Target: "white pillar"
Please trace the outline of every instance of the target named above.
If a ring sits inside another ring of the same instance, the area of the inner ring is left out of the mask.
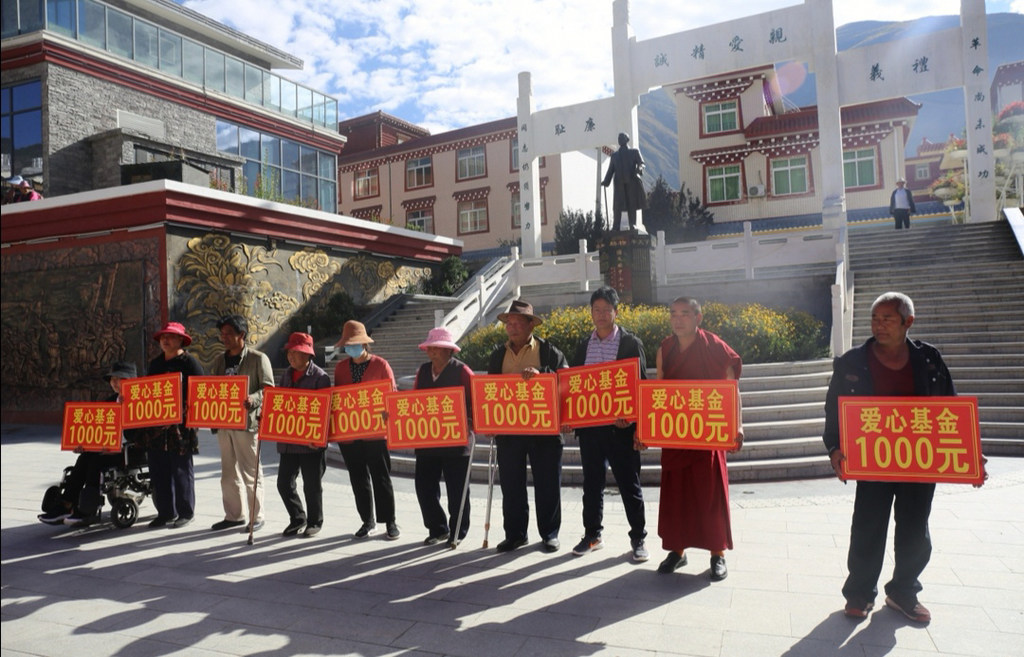
[[[968,156],[965,162],[965,176],[969,175],[970,179],[966,181],[968,190],[967,220],[974,222],[997,220],[995,189],[995,160],[993,155],[991,103],[989,98],[991,73],[989,69],[987,27],[984,0],[961,0],[962,57],[966,118]]]
[[[519,87],[519,96],[517,102],[520,194],[521,229],[523,255],[527,258],[542,257],[541,222],[537,219],[540,209],[540,188],[535,136],[531,130],[533,107],[532,86],[530,72],[521,72],[518,77]]]
[[[612,38],[615,99],[614,112],[617,130],[629,134],[631,147],[642,150],[640,145],[637,109],[640,98],[633,87],[632,72],[632,53],[636,40],[629,23],[629,0],[613,0],[613,17]],[[636,229],[642,233],[646,233],[643,223],[642,210],[636,212]],[[610,216],[608,223],[609,228],[615,225],[615,218]],[[625,223],[621,225],[628,227],[628,217],[624,216],[619,219]],[[612,214],[611,207],[608,215]]]
[[[810,16],[809,24],[814,26],[812,69],[815,73],[817,98],[820,166],[819,183],[823,200],[823,228],[837,228],[846,224],[846,206],[843,170],[843,155],[835,33],[832,0],[806,0]]]

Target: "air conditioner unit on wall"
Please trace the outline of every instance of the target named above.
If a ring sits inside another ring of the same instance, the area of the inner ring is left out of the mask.
[[[765,185],[761,184],[753,185],[748,188],[748,197],[760,197],[765,195],[766,191]]]

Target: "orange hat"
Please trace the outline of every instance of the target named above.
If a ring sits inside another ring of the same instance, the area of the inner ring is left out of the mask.
[[[349,345],[366,344],[371,344],[375,341],[368,335],[364,324],[355,320],[349,320],[344,324],[342,336],[335,346],[342,347]]]

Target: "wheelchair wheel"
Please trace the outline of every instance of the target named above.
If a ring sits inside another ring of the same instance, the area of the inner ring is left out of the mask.
[[[126,498],[119,498],[112,503],[111,515],[111,519],[113,523],[117,528],[124,529],[131,527],[138,518],[138,506],[133,500]]]

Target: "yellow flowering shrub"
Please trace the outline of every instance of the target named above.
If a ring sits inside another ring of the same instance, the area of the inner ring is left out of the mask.
[[[824,325],[809,313],[791,310],[784,312],[767,308],[758,304],[727,305],[711,302],[702,305],[703,319],[701,327],[719,335],[739,353],[745,363],[774,362],[820,358],[827,355],[827,338]],[[544,323],[535,330],[535,335],[549,340],[571,360],[579,342],[593,331],[589,306],[574,306],[554,309],[544,317]],[[671,334],[668,308],[664,306],[623,305],[619,306],[617,324],[637,335],[643,343],[649,367],[654,367],[657,349],[663,340]],[[497,323],[465,335],[459,343],[462,350],[458,357],[477,371],[486,370],[489,356],[495,346],[507,340],[503,324]]]

